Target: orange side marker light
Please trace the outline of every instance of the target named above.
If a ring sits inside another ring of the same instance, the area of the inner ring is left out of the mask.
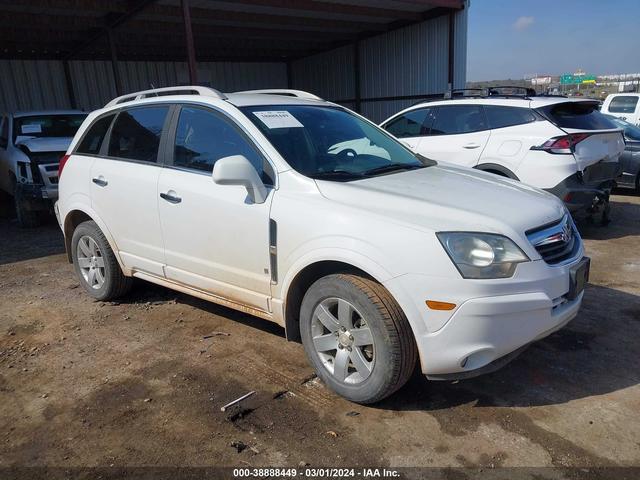
[[[453,310],[456,306],[456,304],[445,302],[429,300],[428,301],[427,299],[426,304],[430,309],[435,310],[440,310],[444,311]]]

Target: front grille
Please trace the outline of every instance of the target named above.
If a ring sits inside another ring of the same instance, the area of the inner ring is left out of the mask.
[[[575,258],[580,249],[581,239],[569,214],[567,214],[559,221],[531,230],[527,232],[528,239],[541,256],[546,263],[550,265],[557,265],[567,263]]]
[[[34,162],[40,164],[58,164],[61,157],[67,152],[61,151],[53,152],[29,152],[29,158]]]

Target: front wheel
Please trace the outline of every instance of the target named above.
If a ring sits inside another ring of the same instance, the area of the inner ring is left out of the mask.
[[[303,344],[308,357],[318,375],[329,387],[342,396],[352,401],[365,404],[377,402],[390,395],[405,384],[415,368],[417,353],[414,337],[407,320],[397,303],[383,286],[371,279],[356,274],[335,274],[321,278],[310,287],[303,300],[300,315],[300,327]]]
[[[84,289],[95,299],[105,301],[117,298],[125,294],[130,290],[133,279],[124,275],[106,238],[95,222],[87,221],[82,223],[74,230],[71,243],[73,265],[79,280]]]

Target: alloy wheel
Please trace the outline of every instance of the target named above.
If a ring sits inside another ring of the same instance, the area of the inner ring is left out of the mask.
[[[355,307],[344,299],[336,298],[327,298],[320,302],[314,310],[311,326],[311,333],[315,350],[323,365],[333,376],[336,380],[349,384],[358,384],[364,382],[371,374],[375,360],[375,352],[373,335],[365,319]]]
[[[104,285],[105,279],[105,262],[99,247],[95,240],[89,236],[84,236],[80,237],[77,247],[76,255],[79,268],[84,279],[92,289],[99,289]]]

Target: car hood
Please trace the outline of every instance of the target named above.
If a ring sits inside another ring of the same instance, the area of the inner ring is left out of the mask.
[[[564,215],[565,210],[561,201],[549,193],[513,180],[471,169],[439,164],[435,166],[344,183],[317,180],[319,191],[330,200],[388,217],[393,221],[400,222],[431,231],[477,231],[498,233],[510,236],[514,234],[521,236],[528,230],[558,220]]]
[[[18,137],[16,145],[23,145],[31,152],[66,152],[72,140],[72,137],[32,137],[22,138]]]

